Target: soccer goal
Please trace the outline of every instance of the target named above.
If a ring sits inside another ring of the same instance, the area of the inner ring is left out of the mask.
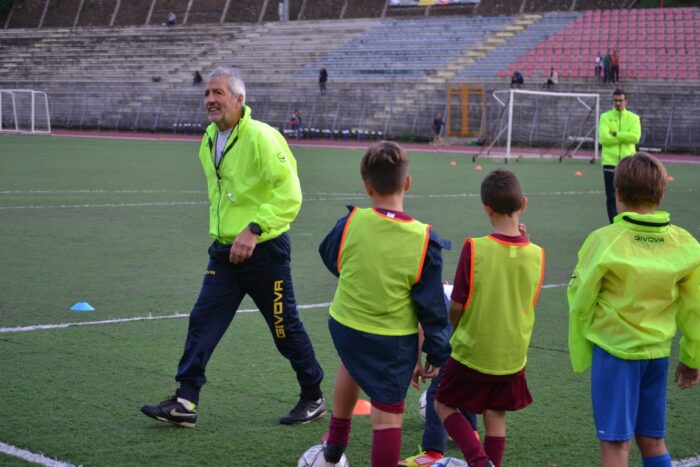
[[[23,89],[0,89],[0,133],[45,134],[51,134],[51,128],[47,94],[42,91]]]
[[[600,111],[600,96],[596,93],[576,93],[539,91],[512,89],[493,92],[493,97],[498,105],[498,112],[486,135],[485,144],[479,156],[503,156],[507,159],[513,157],[558,157],[560,161],[565,158],[573,157],[580,151],[585,153],[582,157],[590,157],[592,163],[599,158],[598,149],[598,123]]]

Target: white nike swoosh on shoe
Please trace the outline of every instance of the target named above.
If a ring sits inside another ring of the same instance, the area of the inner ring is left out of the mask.
[[[316,410],[308,410],[307,409],[305,418],[309,418],[313,416],[316,412]]]
[[[179,412],[175,409],[173,409],[170,411],[170,415],[172,416],[179,417],[196,417],[196,414],[192,413],[185,413]]]

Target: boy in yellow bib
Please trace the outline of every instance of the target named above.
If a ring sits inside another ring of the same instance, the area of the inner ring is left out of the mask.
[[[534,310],[541,287],[545,263],[543,249],[529,241],[519,220],[527,204],[527,199],[515,174],[507,169],[496,169],[487,175],[481,184],[481,199],[486,213],[495,230],[493,234],[483,237],[467,239],[464,244],[455,276],[450,313],[450,319],[454,330],[451,340],[453,351],[445,366],[435,400],[435,409],[448,433],[459,447],[470,467],[495,466],[500,467],[506,440],[506,411],[517,411],[529,405],[532,400],[525,377],[527,353],[534,323]],[[482,446],[465,417],[458,409],[482,414],[486,435]]]
[[[324,446],[324,456],[327,462],[337,463],[348,443],[353,409],[362,389],[370,397],[373,432],[371,455],[371,467],[395,467],[399,461],[405,396],[414,374],[426,377],[435,377],[450,351],[446,307],[443,296],[441,248],[450,248],[449,243],[433,233],[430,226],[419,222],[403,212],[404,194],[412,183],[408,171],[408,157],[402,148],[392,142],[383,142],[368,149],[361,162],[361,173],[365,188],[372,202],[372,208],[349,207],[349,214],[340,219],[321,244],[319,251],[326,266],[338,279],[338,285],[330,308],[329,329],[341,362],[335,381],[333,408],[328,437]],[[424,332],[424,341],[421,349],[418,342],[419,322]],[[419,357],[421,350],[426,354],[425,366],[421,366]]]

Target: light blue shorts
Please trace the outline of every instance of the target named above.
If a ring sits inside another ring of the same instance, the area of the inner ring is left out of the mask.
[[[646,360],[624,360],[611,355],[597,346],[594,346],[591,377],[591,387],[593,411],[598,440],[604,441],[624,441],[632,439],[636,434],[654,438],[665,438],[667,378],[669,359],[665,358]]]

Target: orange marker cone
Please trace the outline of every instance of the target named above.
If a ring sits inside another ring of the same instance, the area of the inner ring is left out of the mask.
[[[482,169],[482,166],[480,165],[476,165],[474,168],[474,170],[479,171],[483,170]]]
[[[353,410],[353,415],[370,415],[371,405],[368,400],[359,399],[358,400]]]
[[[577,170],[574,175],[577,177],[578,177],[582,176],[582,172]]]
[[[672,175],[668,175],[667,178],[668,181],[674,181],[674,177]]]
[[[454,166],[458,165],[457,164],[457,162],[455,161],[450,161],[449,165]]]

